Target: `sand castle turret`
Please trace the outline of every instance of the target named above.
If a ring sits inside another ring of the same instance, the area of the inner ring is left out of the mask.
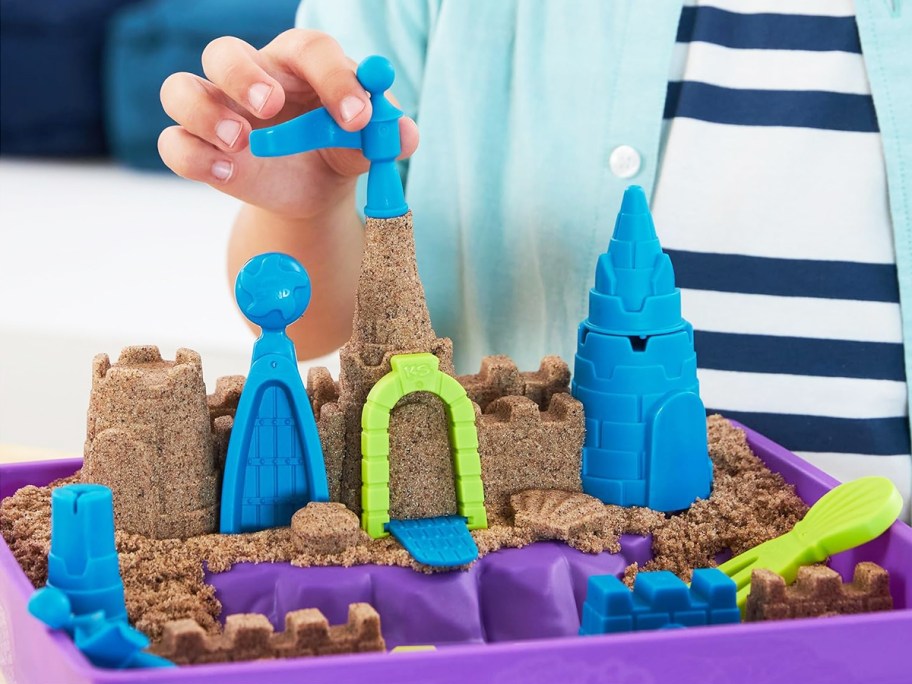
[[[125,347],[116,363],[111,364],[107,354],[100,354],[93,360],[92,383],[82,481],[107,485],[113,492],[115,522],[118,529],[155,538],[183,538],[217,531],[217,479],[209,413],[200,357],[195,351],[179,348],[174,361],[164,361],[155,346]]]
[[[441,372],[454,375],[451,340],[437,337],[431,325],[423,287],[418,275],[414,244],[412,214],[384,220],[367,218],[365,230],[365,251],[362,263],[351,339],[340,350],[340,371],[338,403],[344,428],[338,497],[355,512],[361,511],[361,412],[370,389],[391,370],[390,359],[393,355],[426,352],[437,356]],[[391,515],[408,518],[455,514],[457,507],[446,415],[442,402],[436,396],[420,392],[403,397],[390,417],[390,445]]]
[[[398,219],[367,219],[366,242],[351,340],[340,350],[341,372],[338,384],[324,367],[310,370],[307,389],[316,415],[326,464],[331,500],[342,502],[356,512],[361,512],[362,410],[369,391],[391,370],[391,356],[425,351],[437,356],[441,372],[454,375],[451,340],[438,337],[432,328],[415,258],[411,213]],[[509,515],[509,495],[527,487],[580,491],[580,456],[583,438],[582,404],[569,396],[569,368],[558,357],[546,357],[537,371],[521,372],[508,356],[485,357],[479,374],[456,377],[476,407],[479,449],[487,512],[497,518]],[[426,392],[414,392],[401,399],[390,415],[390,517],[417,518],[456,514],[458,508],[446,411],[440,398]]]

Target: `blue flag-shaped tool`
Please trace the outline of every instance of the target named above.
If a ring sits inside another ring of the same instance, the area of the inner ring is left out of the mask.
[[[292,515],[310,501],[328,501],[328,488],[324,462],[314,417],[297,365],[294,346],[284,329],[302,316],[310,300],[311,289],[309,277],[303,267],[292,257],[278,252],[254,256],[237,276],[235,294],[240,309],[249,320],[262,328],[262,334],[255,344],[250,371],[240,398],[230,438],[224,473],[221,504],[220,529],[222,533],[239,533],[289,525]]]
[[[276,126],[253,131],[250,136],[251,154],[262,157],[283,156],[326,148],[346,148],[359,149],[370,162],[367,190],[367,203],[364,210],[366,216],[376,218],[390,218],[405,215],[408,210],[396,161],[401,151],[401,146],[398,119],[404,114],[388,101],[384,94],[392,85],[395,75],[393,68],[388,60],[379,56],[371,56],[364,60],[357,69],[357,79],[371,96],[372,114],[369,122],[361,131],[351,132],[345,131],[334,121],[325,108],[320,108]]]

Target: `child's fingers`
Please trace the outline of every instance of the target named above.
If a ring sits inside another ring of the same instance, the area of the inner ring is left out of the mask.
[[[221,37],[209,43],[202,53],[202,64],[205,75],[212,83],[249,112],[260,119],[269,119],[279,113],[285,103],[285,94],[281,84],[259,65],[257,51],[247,43],[235,37]]]
[[[159,137],[158,144],[159,154],[167,166],[178,175],[188,179],[222,187],[229,185],[237,176],[236,160],[232,156],[213,146],[179,126],[172,126],[163,130]]]
[[[408,159],[416,150],[419,143],[419,130],[416,122],[408,116],[403,116],[400,120],[400,128],[401,152],[400,159]]]
[[[190,73],[177,73],[168,77],[162,85],[160,96],[164,110],[175,122],[194,135],[222,149],[234,151],[244,148],[249,136],[250,124],[243,116],[226,106],[223,97],[212,84]]]
[[[326,34],[310,30],[292,29],[281,34],[262,50],[261,54],[281,69],[299,78],[311,88],[336,122],[346,130],[353,131],[362,129],[369,122],[371,110],[369,97],[356,78],[354,62],[347,57],[336,40]]]

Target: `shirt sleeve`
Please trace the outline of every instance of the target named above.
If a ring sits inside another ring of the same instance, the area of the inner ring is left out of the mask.
[[[349,56],[357,62],[372,54],[382,55],[390,59],[396,71],[396,78],[392,91],[406,115],[417,119],[420,94],[428,43],[436,22],[442,0],[303,0],[297,10],[296,27],[320,30],[334,37]]]

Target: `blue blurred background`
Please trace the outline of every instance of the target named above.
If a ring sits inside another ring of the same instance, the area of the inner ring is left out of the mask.
[[[293,24],[298,0],[1,0],[0,6],[0,155],[51,157],[112,157],[129,166],[141,168],[163,168],[155,147],[159,132],[171,122],[161,109],[158,95],[161,84],[168,75],[181,70],[201,74],[200,56],[207,43],[220,36],[234,35],[260,48]]]

